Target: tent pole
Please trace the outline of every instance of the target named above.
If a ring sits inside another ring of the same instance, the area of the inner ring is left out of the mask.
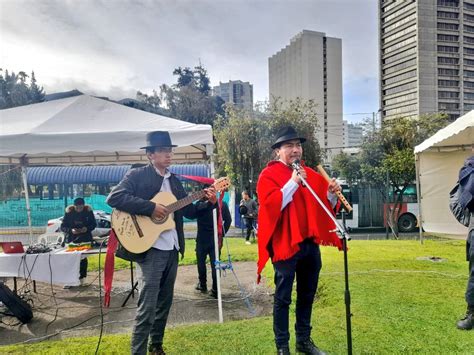
[[[27,218],[29,230],[29,244],[31,245],[33,242],[32,224],[31,215],[31,210],[29,196],[27,180],[27,161],[26,157],[22,157],[21,160],[21,168],[23,185],[25,193],[25,198],[27,214]]]
[[[215,255],[215,265],[214,265],[216,272],[217,291],[218,297],[218,309],[219,323],[223,323],[222,295],[221,291],[220,276],[221,276],[220,269],[220,264],[218,236],[217,221],[217,209],[213,209],[213,227],[214,233]],[[215,170],[213,149],[213,145],[206,145],[206,153],[209,159],[211,177],[215,178]]]
[[[420,243],[423,244],[423,230],[422,219],[421,198],[421,190],[420,186],[419,167],[419,163],[420,165],[419,158],[419,154],[415,154],[415,159],[416,179],[417,198],[418,210],[418,216],[419,231]]]

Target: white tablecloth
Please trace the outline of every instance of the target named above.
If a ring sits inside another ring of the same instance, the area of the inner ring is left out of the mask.
[[[0,277],[17,277],[27,279],[31,279],[37,281],[56,284],[65,284],[75,286],[80,285],[79,276],[79,266],[81,258],[81,252],[54,252],[38,254],[0,254]]]

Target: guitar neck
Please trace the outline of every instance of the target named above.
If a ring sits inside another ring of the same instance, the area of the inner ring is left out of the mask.
[[[167,206],[166,207],[170,212],[171,213],[172,213],[192,203],[196,200],[200,199],[205,196],[205,192],[206,191],[202,190],[193,193],[190,195]]]

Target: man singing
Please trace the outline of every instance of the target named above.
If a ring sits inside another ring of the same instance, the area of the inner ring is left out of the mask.
[[[277,354],[289,354],[289,310],[294,279],[297,281],[296,318],[296,351],[307,354],[325,354],[311,340],[311,316],[313,303],[317,288],[320,269],[322,265],[319,245],[332,245],[342,249],[342,243],[335,232],[335,224],[325,212],[308,189],[302,186],[302,179],[291,166],[294,161],[302,159],[302,145],[306,140],[297,133],[293,127],[289,126],[279,130],[273,147],[278,159],[270,162],[260,174],[257,185],[260,207],[258,220],[259,226],[258,247],[259,251],[258,270],[259,277],[269,257],[273,262],[275,287],[273,316],[273,325]],[[302,163],[300,174],[317,194],[327,207],[331,210],[337,199],[334,193],[341,190],[335,179],[329,183],[315,171]]]

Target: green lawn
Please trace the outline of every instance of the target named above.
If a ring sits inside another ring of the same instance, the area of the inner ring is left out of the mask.
[[[353,349],[355,354],[474,354],[474,331],[460,331],[455,328],[455,323],[465,310],[464,294],[467,277],[467,266],[464,241],[428,240],[422,245],[417,241],[397,240],[399,241],[351,241],[349,255],[350,284],[352,300]],[[168,329],[165,339],[165,349],[170,354],[274,354],[271,316],[233,322],[180,326]],[[331,354],[346,354],[346,336],[344,294],[343,253],[326,246],[323,250],[323,269],[313,315],[313,336],[317,344]],[[36,344],[1,347],[0,353],[48,353],[53,354],[94,353],[97,337],[45,342]],[[101,353],[129,353],[130,334],[122,335],[106,335],[101,346]],[[232,240],[231,250],[243,260],[256,260],[256,245],[246,246],[241,239]],[[418,258],[431,256],[442,257],[445,261],[436,263]],[[270,264],[265,271],[265,276],[271,281],[273,272]],[[192,253],[188,253],[185,263],[193,263]],[[292,350],[294,350],[294,332],[292,332]],[[191,243],[187,243],[188,251],[192,251]]]
[[[257,260],[257,248],[255,244],[250,245],[246,245],[242,238],[228,238],[227,240],[232,256],[232,261],[248,261]],[[185,257],[180,261],[180,265],[191,265],[196,264],[195,249],[195,239],[186,239],[186,248]],[[95,255],[88,258],[88,271],[97,271],[98,267],[99,255]],[[115,258],[115,270],[129,268],[129,262],[119,258]],[[224,242],[224,247],[222,250],[222,261],[227,260],[227,252],[226,245]],[[103,270],[105,259],[105,248],[104,248],[100,263],[101,263],[101,269]]]

